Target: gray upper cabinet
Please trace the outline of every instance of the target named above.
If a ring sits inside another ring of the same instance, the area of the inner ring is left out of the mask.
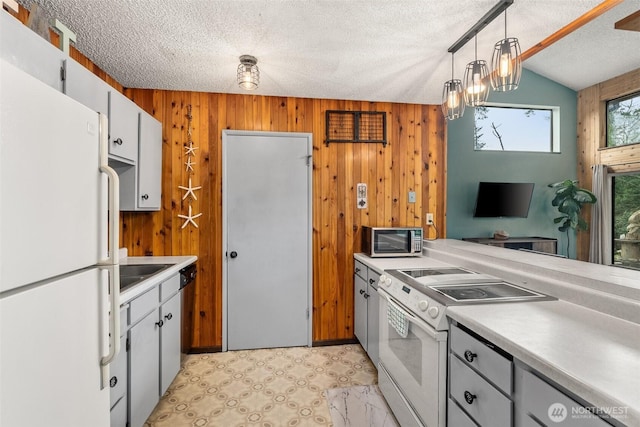
[[[13,17],[8,13],[2,12],[0,16],[0,53],[2,58],[13,65],[61,92],[63,88],[62,84],[61,73],[63,62],[67,57],[67,55]]]
[[[112,89],[110,85],[100,79],[79,63],[72,59],[67,59],[64,64],[65,68],[64,93],[86,106],[98,112],[109,115],[109,93]]]
[[[114,90],[109,92],[109,157],[114,160],[129,164],[136,164],[138,157],[138,127],[140,110],[136,104],[120,93]]]
[[[138,183],[137,206],[138,210],[159,210],[161,206],[162,154],[162,124],[150,115],[144,112],[140,113],[140,127],[138,169]]]

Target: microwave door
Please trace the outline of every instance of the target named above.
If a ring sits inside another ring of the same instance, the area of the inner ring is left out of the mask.
[[[380,230],[376,232],[376,237],[374,241],[375,248],[374,246],[375,253],[387,254],[410,253],[410,234],[405,230],[400,231],[396,230]]]

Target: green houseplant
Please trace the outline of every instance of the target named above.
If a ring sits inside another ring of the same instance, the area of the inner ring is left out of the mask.
[[[594,204],[597,200],[596,196],[591,192],[585,189],[578,187],[578,182],[574,180],[565,180],[547,185],[555,190],[555,195],[552,201],[552,206],[556,207],[560,215],[554,219],[554,223],[559,225],[558,230],[567,234],[567,257],[569,254],[570,239],[569,230],[588,230],[588,225],[584,219],[580,217],[581,210],[584,204]]]

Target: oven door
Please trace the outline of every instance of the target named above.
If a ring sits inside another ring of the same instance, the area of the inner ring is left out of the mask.
[[[379,385],[386,399],[401,425],[410,426],[444,427],[446,423],[446,369],[447,331],[437,331],[409,311],[381,288],[379,288],[380,299],[379,310],[380,358]]]

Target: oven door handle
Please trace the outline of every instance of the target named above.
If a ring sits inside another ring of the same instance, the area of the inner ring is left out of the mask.
[[[387,303],[389,304],[398,310],[406,317],[408,321],[412,323],[418,327],[430,336],[430,337],[439,341],[443,339],[443,334],[438,332],[425,322],[420,320],[410,313],[405,310],[392,300],[392,298],[384,291],[379,287],[377,291],[380,296],[386,299]]]

